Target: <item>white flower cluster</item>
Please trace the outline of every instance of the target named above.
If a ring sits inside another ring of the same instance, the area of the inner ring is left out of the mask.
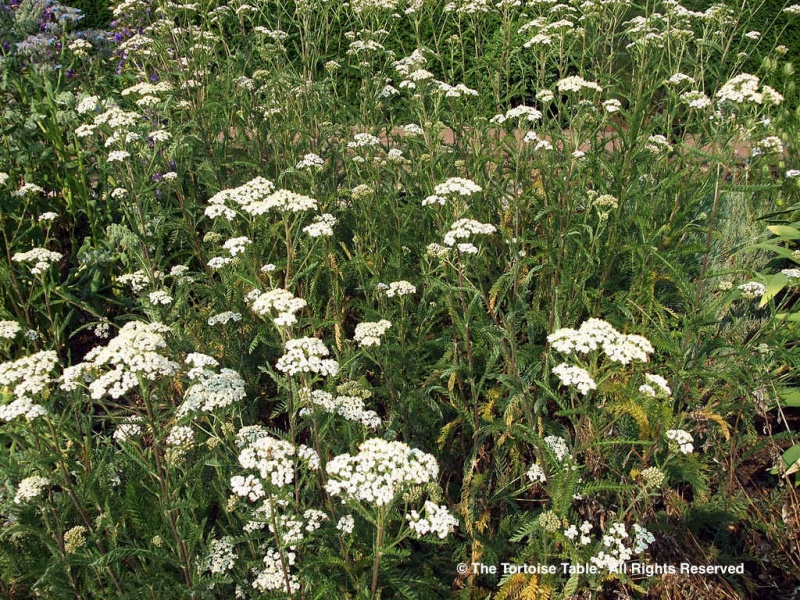
[[[130,153],[126,151],[122,150],[115,150],[110,152],[107,158],[107,162],[124,162],[130,157]]]
[[[711,105],[711,100],[704,92],[697,90],[691,90],[681,94],[680,97],[681,101],[687,104],[690,108],[699,109],[699,110],[707,108]]]
[[[247,245],[252,244],[252,240],[245,236],[228,239],[223,245],[223,249],[227,250],[233,256],[244,253]]]
[[[106,124],[113,129],[120,129],[133,127],[139,123],[141,117],[138,113],[130,111],[125,111],[117,106],[111,106],[104,112],[95,116],[94,121],[94,125],[101,125]]]
[[[591,563],[601,569],[613,573],[620,572],[625,562],[629,560],[633,557],[633,551],[624,541],[630,537],[623,523],[616,523],[611,525],[607,532],[602,538],[602,544],[607,550],[602,550],[595,556],[590,559]]]
[[[273,289],[255,296],[250,305],[250,309],[255,313],[261,316],[270,316],[272,310],[278,313],[277,317],[273,318],[274,325],[281,327],[287,327],[298,322],[295,313],[306,306],[306,300],[300,298],[294,297],[292,293],[283,289]]]
[[[219,324],[224,325],[232,321],[234,322],[238,322],[242,320],[242,315],[237,312],[228,311],[224,311],[208,318],[208,325],[212,327]]]
[[[505,114],[498,114],[490,119],[490,123],[501,124],[510,119],[518,119],[533,122],[540,120],[543,117],[541,111],[525,105],[521,105],[505,111]]]
[[[21,504],[39,496],[52,482],[47,478],[39,476],[33,476],[22,480],[19,484],[13,500],[14,504]]]
[[[267,434],[262,434],[248,444],[240,453],[238,459],[241,466],[245,468],[258,471],[261,480],[279,489],[290,484],[294,481],[295,469],[295,462],[294,458],[297,454],[297,449],[290,442],[272,437]],[[238,495],[243,495],[242,477],[238,476],[231,479],[231,483]]]
[[[472,235],[479,234],[490,234],[494,233],[498,230],[491,224],[484,224],[474,220],[462,218],[452,224],[449,231],[444,235],[444,242],[445,246],[451,247],[455,245],[457,240],[462,239],[469,239]],[[458,249],[462,249],[460,244]]]
[[[347,147],[352,149],[378,146],[381,144],[381,140],[376,136],[366,133],[356,133],[354,136],[353,141],[347,143]]]
[[[622,334],[607,322],[599,319],[591,318],[584,322],[577,331],[568,327],[560,329],[548,336],[547,340],[555,350],[568,355],[575,353],[587,354],[601,348],[611,361],[626,365],[635,360],[645,362],[649,360],[648,355],[655,351],[647,339],[641,336],[629,334]]]
[[[318,529],[322,526],[322,522],[328,520],[328,515],[322,511],[314,509],[307,509],[303,514],[303,518],[307,521],[304,528],[306,532],[312,532]]]
[[[376,429],[381,423],[381,419],[375,411],[365,410],[364,399],[355,396],[341,395],[335,397],[330,393],[320,390],[312,391],[306,388],[302,388],[299,393],[302,404],[320,406],[326,413],[339,415],[350,421],[358,422],[371,429]],[[305,406],[299,410],[301,416],[313,415],[313,408]]]
[[[244,211],[252,215],[260,215],[272,210],[285,213],[294,213],[315,210],[317,207],[317,201],[313,198],[284,189],[280,189],[269,195],[265,200],[253,203],[243,208]]]
[[[124,443],[139,438],[142,434],[142,427],[140,423],[144,420],[142,417],[135,416],[128,418],[127,422],[124,422],[119,425],[114,432],[113,437],[117,442]]]
[[[416,293],[417,289],[414,285],[409,282],[404,280],[400,280],[389,284],[385,292],[386,296],[390,298],[395,296],[400,297]]]
[[[448,178],[445,182],[436,185],[434,189],[434,193],[441,195],[454,195],[469,196],[473,194],[482,192],[482,188],[469,179],[457,177]]]
[[[384,319],[377,322],[363,322],[356,325],[353,340],[362,346],[381,346],[381,337],[391,326],[391,322]]]
[[[655,155],[667,153],[672,151],[672,146],[668,141],[665,136],[659,134],[649,136],[648,140],[645,144],[644,148],[649,152]]]
[[[579,92],[585,89],[589,89],[598,92],[602,92],[602,87],[595,82],[590,82],[579,76],[570,76],[560,79],[556,84],[556,88],[561,92]]]
[[[20,332],[22,328],[17,322],[8,320],[0,321],[0,339],[12,339]]]
[[[329,355],[329,351],[322,341],[316,338],[305,337],[288,340],[285,344],[285,353],[276,363],[276,368],[290,377],[300,373],[314,373],[324,376],[333,376],[338,373],[339,365],[335,360],[322,358]]]
[[[526,477],[533,483],[542,483],[546,482],[546,475],[544,471],[541,466],[537,463],[533,463],[529,469],[526,473]]]
[[[175,426],[170,431],[165,441],[168,446],[182,449],[186,449],[192,445],[194,438],[194,432],[190,426]]]
[[[753,150],[753,157],[765,153],[779,153],[783,151],[783,142],[778,136],[769,136],[757,142],[756,146]]]
[[[12,261],[23,263],[34,263],[30,270],[32,274],[39,274],[44,272],[53,264],[59,261],[63,256],[62,254],[42,248],[34,248],[26,252],[17,253],[12,256]]]
[[[317,169],[321,169],[324,165],[324,160],[316,154],[310,153],[304,156],[302,160],[297,163],[295,168],[299,170],[306,169],[313,170]]]
[[[678,429],[667,430],[666,435],[667,439],[675,443],[682,454],[690,454],[694,452],[693,437],[687,431]]]
[[[458,521],[448,510],[446,506],[436,504],[430,501],[426,501],[423,510],[425,514],[424,518],[415,510],[410,511],[406,516],[408,523],[410,529],[419,537],[429,534],[434,534],[441,539],[445,539],[458,525]]]
[[[311,224],[303,228],[304,232],[313,238],[320,237],[329,237],[334,234],[333,227],[336,224],[337,220],[333,215],[326,213],[321,215],[315,216]]]
[[[245,398],[245,382],[235,370],[224,368],[217,373],[206,367],[215,365],[209,365],[199,364],[189,371],[189,377],[196,382],[185,391],[183,404],[178,408],[175,416],[179,419],[195,411],[210,412],[228,406]],[[190,362],[190,357],[195,355],[189,355],[186,362]]]
[[[634,542],[633,553],[638,554],[644,552],[655,539],[654,535],[645,528],[637,524],[633,524],[634,536]]]
[[[757,105],[768,104],[778,105],[784,101],[783,96],[769,86],[763,85],[759,91],[760,79],[756,76],[746,73],[741,73],[727,81],[717,92],[715,95],[720,102],[740,105],[747,103],[752,103]]]
[[[121,284],[125,284],[130,286],[132,291],[137,294],[143,290],[152,283],[149,275],[142,270],[138,270],[133,273],[127,273],[117,277],[117,282]],[[154,272],[154,276],[153,279],[159,279],[159,272]]]
[[[44,194],[44,189],[41,187],[33,183],[25,182],[18,189],[12,193],[13,196],[22,197],[29,195],[40,194]]]
[[[151,381],[163,375],[168,376],[178,373],[179,365],[157,352],[167,346],[164,334],[170,331],[166,325],[157,322],[148,324],[136,321],[132,321],[125,324],[119,331],[117,336],[104,347],[96,347],[87,353],[83,362],[65,369],[61,378],[61,388],[66,391],[77,390],[79,378],[88,383],[92,399],[99,399],[107,395],[117,399],[139,384],[139,375]]]
[[[410,123],[405,125],[400,126],[400,128],[406,137],[414,137],[424,135],[424,129],[420,126],[415,123]]]
[[[671,396],[671,390],[666,379],[656,374],[646,373],[644,376],[651,384],[644,384],[639,387],[639,392],[652,397],[656,397],[660,395],[667,397]]]
[[[284,571],[281,555],[278,551],[273,548],[267,548],[264,558],[265,569],[259,572],[252,584],[253,588],[261,592],[280,590],[287,594],[293,594],[299,592],[300,585],[296,575]],[[294,565],[296,561],[296,554],[293,552],[285,552],[284,556],[287,568]]]
[[[742,298],[749,300],[751,300],[762,297],[766,291],[765,285],[755,281],[751,281],[737,286],[741,293]]]
[[[336,528],[340,531],[346,534],[351,534],[354,529],[355,525],[354,517],[348,514],[341,517],[337,523]]]
[[[553,452],[556,458],[559,462],[563,462],[565,458],[570,457],[570,451],[564,439],[557,436],[546,436],[544,441],[552,452]]]
[[[363,502],[380,507],[390,505],[398,494],[410,486],[426,484],[435,480],[438,474],[438,466],[433,456],[416,449],[412,449],[404,443],[397,441],[390,442],[379,438],[373,438],[360,444],[358,453],[355,457],[347,454],[335,456],[326,466],[329,479],[325,487],[332,496],[340,496],[344,502],[348,501]]]
[[[575,385],[582,395],[587,395],[589,391],[596,389],[596,383],[588,372],[584,369],[580,367],[572,366],[566,363],[562,363],[553,368],[552,373],[558,377],[562,385],[567,386]]]
[[[95,112],[100,105],[100,99],[96,96],[89,95],[91,96],[85,96],[79,100],[77,104],[75,109],[78,114],[82,115],[91,112]]]
[[[588,545],[592,540],[589,534],[593,527],[590,521],[583,521],[580,527],[580,537],[578,543],[582,546]],[[572,523],[563,533],[570,541],[574,542],[579,533],[579,529]]]
[[[209,553],[201,562],[201,571],[213,574],[222,574],[232,569],[235,565],[237,557],[234,551],[234,545],[231,537],[223,537],[225,538],[212,540]]]
[[[166,306],[172,303],[173,299],[166,290],[161,289],[149,293],[148,298],[151,304],[155,306],[162,305]]]
[[[248,209],[249,214],[261,214],[261,212],[256,213],[254,207],[260,207],[275,189],[274,184],[262,177],[258,177],[238,187],[220,191],[208,200],[210,206],[205,209],[205,215],[211,218],[223,216],[230,221],[235,217],[236,213],[231,206],[237,206],[244,210]]]
[[[41,351],[31,355],[0,364],[0,386],[6,386],[13,389],[15,400],[8,404],[0,406],[0,421],[10,421],[20,416],[24,416],[30,420],[48,413],[42,406],[34,403],[31,397],[43,392],[53,380],[49,375],[58,362],[56,351]]]

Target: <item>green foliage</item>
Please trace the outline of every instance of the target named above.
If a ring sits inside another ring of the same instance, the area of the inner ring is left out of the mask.
[[[4,12],[0,88],[4,102],[0,164],[0,521],[0,596],[22,598],[255,597],[350,598],[540,598],[613,593],[671,595],[656,583],[613,571],[620,561],[707,563],[716,558],[758,564],[733,587],[757,581],[786,584],[770,565],[799,566],[800,548],[779,530],[797,505],[789,484],[797,477],[796,274],[798,232],[797,123],[788,52],[775,51],[791,18],[770,5],[689,14],[672,3],[527,4],[436,1],[383,8],[362,2],[160,2],[126,2],[115,28],[125,45],[68,28],[50,29],[60,43],[32,37],[46,15],[35,1]],[[472,566],[504,564],[600,564],[601,573],[491,573]],[[111,20],[104,3],[82,3],[85,29]],[[391,488],[358,486],[388,473],[399,478]]]

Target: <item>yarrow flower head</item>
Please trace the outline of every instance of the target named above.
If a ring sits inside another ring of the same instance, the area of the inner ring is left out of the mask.
[[[783,102],[784,97],[772,88],[764,84],[759,91],[760,79],[756,76],[746,73],[741,73],[727,81],[717,92],[714,96],[724,105],[739,105],[751,103],[756,105],[769,104],[777,105]]]
[[[13,500],[14,504],[21,504],[37,498],[52,483],[48,478],[39,476],[33,476],[22,480],[18,485],[16,493]]]
[[[290,377],[300,373],[313,373],[325,376],[332,376],[338,374],[339,364],[335,360],[323,358],[329,355],[329,351],[322,341],[316,338],[305,337],[288,340],[285,345],[285,354],[276,362],[276,368]]]
[[[526,474],[527,479],[533,483],[542,483],[546,482],[546,476],[544,471],[541,466],[537,463],[533,463],[529,469]]]
[[[213,575],[222,574],[234,568],[237,558],[234,548],[234,544],[230,536],[225,538],[212,540],[210,547],[209,552],[201,562],[200,567],[201,571],[210,573]]]
[[[423,509],[425,516],[423,517],[415,510],[410,511],[406,516],[408,523],[410,529],[419,537],[429,534],[434,534],[441,539],[445,539],[459,524],[457,519],[451,515],[445,506],[438,505],[430,501],[426,501]]]
[[[320,237],[329,237],[334,235],[333,227],[337,224],[337,220],[333,215],[326,213],[321,215],[315,216],[311,224],[303,228],[304,232],[313,238]]]
[[[241,237],[232,238],[226,241],[223,245],[223,249],[228,250],[232,257],[245,252],[246,246],[252,244],[252,242],[248,237],[243,236]]]
[[[360,323],[356,326],[353,339],[362,346],[380,346],[381,342],[381,337],[391,326],[391,322],[387,320],[381,320],[377,322],[366,322]]]
[[[275,190],[274,184],[262,177],[257,177],[252,180],[236,188],[222,190],[207,200],[210,206],[206,208],[205,215],[211,218],[223,216],[230,221],[237,215],[233,207],[243,208],[249,208],[249,214],[261,214],[268,211],[270,207],[265,205],[266,200]],[[264,209],[260,212],[256,209]]]
[[[482,192],[482,188],[469,179],[454,177],[448,179],[444,182],[436,185],[434,189],[434,194],[427,197],[421,202],[423,206],[435,204],[445,205],[447,201],[448,197],[468,197],[474,194]]]
[[[671,396],[671,390],[665,378],[655,374],[646,373],[644,376],[648,380],[649,384],[644,384],[638,388],[641,393],[642,393],[652,397],[662,396],[667,397]]]
[[[224,311],[224,312],[213,315],[209,317],[207,322],[209,326],[214,326],[219,324],[224,325],[230,322],[238,322],[242,320],[242,316],[240,313],[231,311]]]
[[[587,354],[601,348],[610,360],[626,365],[633,361],[648,362],[648,357],[654,350],[649,341],[644,337],[630,334],[626,335],[619,332],[611,325],[603,320],[592,318],[584,322],[577,331],[568,327],[560,329],[548,336],[547,340],[555,350],[568,355],[575,353]]]
[[[585,89],[592,90],[598,92],[602,92],[602,87],[595,82],[590,82],[579,76],[571,76],[561,79],[555,84],[559,92],[579,92]]]
[[[566,458],[570,456],[570,451],[564,439],[557,436],[546,436],[544,441],[555,456],[559,462],[563,462]]]
[[[499,114],[490,119],[490,123],[501,124],[508,120],[516,119],[517,120],[523,120],[529,122],[535,122],[541,119],[543,115],[538,109],[523,105],[521,105],[510,109],[503,114]]]
[[[750,281],[738,286],[738,289],[742,291],[741,295],[743,299],[751,300],[762,297],[766,291],[766,286],[758,282]]]
[[[667,430],[666,435],[667,439],[674,443],[683,454],[691,454],[694,450],[692,435],[684,430],[678,429]]]
[[[250,303],[250,309],[256,314],[263,316],[271,316],[271,311],[278,312],[277,317],[272,318],[275,325],[281,327],[287,327],[297,322],[296,313],[306,306],[306,300],[300,298],[294,297],[292,293],[283,289],[275,289],[262,293],[256,293]]]
[[[656,467],[650,467],[643,470],[640,474],[646,487],[651,488],[657,488],[662,485],[666,477],[662,471]]]
[[[457,240],[465,240],[476,234],[491,234],[497,231],[496,227],[490,224],[484,224],[474,220],[464,218],[458,220],[450,226],[450,230],[444,235],[444,242],[445,246],[452,247],[457,244]]]
[[[575,385],[582,395],[586,395],[597,387],[595,382],[588,372],[584,369],[579,367],[569,365],[566,363],[561,363],[552,370],[553,374],[557,375],[562,385],[569,386]]]
[[[390,505],[399,494],[412,487],[433,482],[438,475],[438,466],[433,456],[416,449],[412,449],[404,443],[397,441],[390,442],[379,438],[373,438],[360,444],[358,454],[354,456],[345,454],[334,457],[328,464],[326,468],[329,478],[325,488],[332,496],[341,497],[343,502],[352,501],[381,507]]]
[[[45,272],[53,264],[61,260],[63,254],[48,250],[44,248],[35,248],[29,251],[21,253],[17,253],[12,256],[12,261],[23,263],[34,263],[30,268],[30,272],[35,275]]]
[[[4,320],[0,322],[0,339],[14,339],[18,333],[22,330],[21,326],[15,321]]]
[[[41,351],[34,354],[0,364],[0,386],[10,388],[15,399],[11,402],[0,406],[0,421],[10,421],[22,416],[29,420],[45,415],[47,411],[41,406],[33,402],[32,397],[45,392],[50,383],[54,381],[50,374],[58,362],[58,357],[55,351]]]
[[[240,464],[243,468],[257,472],[261,481],[254,480],[251,474],[246,477],[236,476],[232,478],[231,485],[237,495],[244,497],[249,497],[253,502],[264,495],[263,485],[270,486],[276,490],[289,486],[294,482],[297,459],[302,458],[299,448],[287,441],[275,438],[259,428],[253,431],[251,439],[247,441],[238,458]],[[247,438],[242,436],[242,442]],[[313,464],[308,465],[315,469]]]
[[[195,362],[196,366],[189,371],[188,376],[194,383],[186,389],[183,403],[175,413],[178,419],[195,412],[211,412],[228,406],[245,399],[245,383],[241,376],[235,370],[224,368],[217,373],[209,367],[216,366],[216,360],[212,359],[213,364]],[[193,356],[209,357],[192,354],[186,357],[188,363]]]
[[[158,352],[167,346],[164,336],[171,329],[160,323],[146,323],[131,321],[120,329],[117,336],[104,347],[96,347],[88,352],[83,362],[63,370],[60,388],[69,391],[77,389],[79,381],[90,382],[88,386],[92,399],[99,399],[107,395],[116,399],[139,385],[139,375],[149,380],[155,380],[159,377],[175,375],[178,371],[179,365]]]
[[[416,294],[417,289],[414,285],[404,280],[389,283],[389,285],[385,292],[386,296],[390,298],[395,296],[400,297],[407,295]]]
[[[307,169],[310,170],[314,170],[321,169],[324,165],[324,160],[316,154],[310,153],[304,156],[302,160],[297,163],[295,168],[299,170]]]
[[[312,390],[302,387],[299,394],[301,402],[305,405],[300,410],[300,416],[307,416],[314,413],[314,406],[329,414],[336,414],[347,420],[360,423],[371,429],[375,429],[381,425],[381,419],[375,411],[365,409],[364,398],[350,395],[341,395],[335,397],[331,394],[322,390]]]

